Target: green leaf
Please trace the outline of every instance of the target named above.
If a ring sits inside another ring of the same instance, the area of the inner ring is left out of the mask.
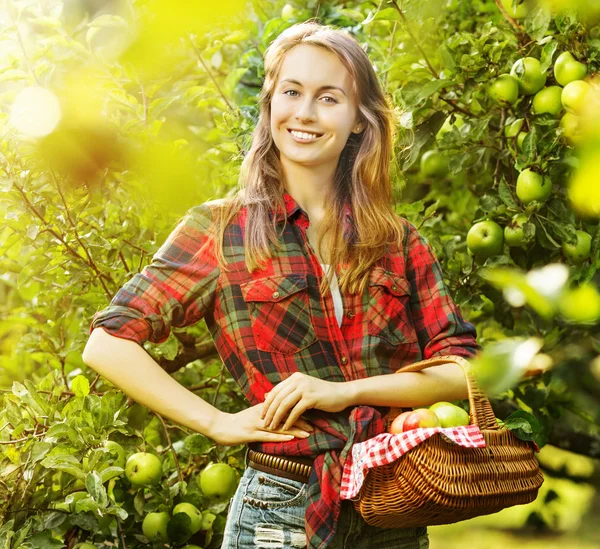
[[[454,59],[452,51],[446,44],[442,44],[439,48],[439,53],[443,63],[445,67],[448,71],[453,72],[456,67],[456,63]]]
[[[89,380],[85,376],[81,375],[77,375],[72,382],[71,388],[77,398],[82,398],[88,395],[90,391],[90,387]]]
[[[87,474],[85,481],[86,488],[91,497],[97,502],[100,507],[104,508],[108,506],[108,497],[105,488],[102,483],[102,479],[100,475],[97,471],[92,471]]]
[[[552,40],[544,45],[540,59],[541,71],[546,72],[548,68],[552,65],[553,61],[553,57],[558,47],[558,43],[556,40]]]
[[[39,532],[28,538],[22,546],[30,547],[33,549],[59,549],[64,547],[64,543],[60,540],[53,537],[51,531],[46,531],[42,532]],[[15,544],[15,547],[19,547],[19,546]],[[63,516],[64,518],[64,513],[61,513]]]
[[[535,439],[535,435],[541,432],[541,428],[539,423],[535,416],[523,410],[517,410],[504,420],[505,427],[511,430],[520,440],[531,441]]]
[[[31,456],[31,464],[36,463],[45,457],[47,453],[51,450],[52,444],[48,442],[41,441],[37,441],[32,445]]]
[[[85,474],[78,459],[72,455],[66,455],[61,455],[47,456],[41,463],[42,466],[50,469],[57,469],[68,473],[77,478],[82,480],[85,478]]]
[[[110,466],[100,472],[101,478],[101,483],[103,484],[112,479],[120,476],[124,473],[125,469],[121,467],[114,466]]]
[[[551,22],[552,18],[550,11],[543,6],[541,6],[532,10],[525,19],[525,28],[530,36],[539,43],[545,36]]]
[[[503,177],[500,181],[498,190],[499,196],[506,206],[511,208],[518,209],[518,206],[516,202],[508,185]]]
[[[189,450],[190,454],[195,455],[204,455],[215,445],[212,441],[203,435],[198,433],[187,436],[185,439],[185,447]]]

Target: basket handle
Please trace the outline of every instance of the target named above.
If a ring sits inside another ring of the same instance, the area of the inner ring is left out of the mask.
[[[438,356],[403,366],[395,373],[414,372],[419,372],[425,368],[440,365],[447,363],[458,363],[462,368],[466,378],[469,396],[470,416],[470,424],[478,425],[482,429],[495,430],[499,428],[495,415],[488,398],[483,391],[479,388],[471,371],[470,364],[464,357],[457,355],[448,355],[444,356]],[[388,417],[392,419],[401,413],[403,408],[391,407]]]

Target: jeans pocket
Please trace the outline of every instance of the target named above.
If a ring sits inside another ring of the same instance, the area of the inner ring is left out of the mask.
[[[308,485],[302,482],[284,478],[258,470],[249,484],[244,502],[252,506],[263,508],[275,508],[306,505],[307,500],[307,489]]]

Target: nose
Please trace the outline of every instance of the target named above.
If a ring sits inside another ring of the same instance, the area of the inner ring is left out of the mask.
[[[301,122],[304,123],[315,120],[315,112],[313,102],[310,97],[306,97],[306,99],[302,102],[300,104],[296,113],[296,119]]]

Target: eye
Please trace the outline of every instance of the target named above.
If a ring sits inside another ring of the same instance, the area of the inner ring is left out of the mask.
[[[325,99],[330,99],[332,103],[336,103],[338,102],[334,97],[326,96],[322,98]]]
[[[287,92],[297,93],[299,93],[295,90],[287,90],[282,93],[287,94],[289,93]]]

